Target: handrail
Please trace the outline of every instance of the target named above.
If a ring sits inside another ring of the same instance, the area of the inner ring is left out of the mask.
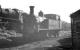
[[[0,17],[0,18],[9,19],[19,21],[16,19],[8,18]]]

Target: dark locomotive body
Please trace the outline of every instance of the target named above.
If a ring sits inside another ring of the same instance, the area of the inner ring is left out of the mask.
[[[9,9],[3,9],[3,8],[0,8],[1,11],[0,11],[0,48],[9,48],[9,47],[15,47],[16,46],[22,45],[26,43],[29,43],[30,35],[35,32],[36,19],[35,19],[35,16],[33,15],[33,12],[29,12],[32,13],[32,14],[28,14],[24,12],[20,12],[20,10],[17,9],[11,9],[9,10]],[[33,10],[30,8],[31,10]],[[32,7],[33,8],[33,6]],[[10,11],[10,10],[12,10]],[[11,12],[12,11],[12,12]],[[22,20],[21,20],[22,19]]]

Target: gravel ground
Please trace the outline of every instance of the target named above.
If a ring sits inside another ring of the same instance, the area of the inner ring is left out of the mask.
[[[61,37],[53,38],[49,38],[45,40],[41,41],[34,42],[26,44],[22,46],[15,47],[11,48],[1,49],[0,50],[46,50],[51,47],[54,47],[62,45],[58,42],[58,40],[66,38],[68,38],[68,36],[59,36]]]

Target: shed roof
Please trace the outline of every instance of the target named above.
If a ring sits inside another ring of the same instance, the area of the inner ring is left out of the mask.
[[[71,18],[73,18],[80,15],[80,9],[70,15]]]

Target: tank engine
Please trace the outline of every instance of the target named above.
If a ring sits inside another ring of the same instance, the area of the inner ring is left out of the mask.
[[[15,46],[21,45],[27,43],[27,39],[29,39],[28,36],[29,38],[29,34],[31,34],[35,32],[36,19],[35,19],[33,11],[34,6],[30,6],[30,14],[28,14],[17,9],[8,9],[10,8],[6,9],[8,8],[5,9],[0,7],[0,48],[14,47]]]

